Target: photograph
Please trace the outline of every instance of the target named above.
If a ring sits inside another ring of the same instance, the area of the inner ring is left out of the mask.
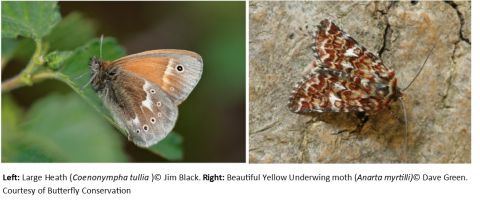
[[[480,148],[474,134],[479,128],[472,122],[479,118],[477,85],[477,48],[472,47],[477,27],[473,1],[267,1],[261,0],[225,1],[22,1],[1,1],[1,38],[0,153],[1,199],[184,199],[289,199],[308,199],[314,197],[332,198],[407,199],[413,196],[426,199],[471,199],[480,176],[477,160]]]
[[[196,163],[213,162],[246,163],[246,154],[246,21],[246,2],[70,2],[11,1],[2,3],[2,107],[1,162],[14,163],[127,162],[192,162]]]
[[[369,1],[349,2],[297,2],[293,1],[277,2],[263,2],[252,1],[249,7],[249,163],[471,163],[471,2],[426,2],[422,1],[384,2]]]

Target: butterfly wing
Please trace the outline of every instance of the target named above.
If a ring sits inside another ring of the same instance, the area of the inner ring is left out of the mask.
[[[196,53],[189,51],[168,49],[170,50],[153,50],[127,56],[114,61],[112,64],[124,70],[135,74],[147,80],[160,87],[163,91],[172,100],[175,105],[178,105],[185,100],[199,81],[203,70],[203,62],[201,56]]]
[[[372,94],[372,92],[375,93],[374,86],[363,87],[360,82],[360,78],[350,77],[347,73],[331,69],[325,67],[321,67],[306,75],[302,81],[298,83],[292,92],[288,106],[291,111],[297,113],[322,112],[365,112],[376,111],[383,108],[384,103],[382,98]]]
[[[315,42],[313,46],[314,53],[323,66],[332,69],[344,72],[352,76],[360,77],[366,81],[377,82],[387,84],[395,77],[394,71],[384,66],[382,60],[361,45],[346,33],[344,32],[332,22],[328,20],[322,20],[314,35]]]
[[[105,104],[112,112],[114,119],[128,134],[128,138],[134,142],[137,146],[144,147],[148,147],[156,143],[164,138],[170,133],[174,126],[178,115],[178,108],[165,92],[153,82],[146,80],[131,72],[120,69],[116,73],[116,77],[111,81],[103,92]]]

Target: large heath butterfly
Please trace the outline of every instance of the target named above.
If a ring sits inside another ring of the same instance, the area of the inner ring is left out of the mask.
[[[178,115],[178,105],[182,103],[189,95],[200,79],[203,68],[203,64],[201,56],[193,52],[184,50],[164,49],[148,51],[123,57],[112,62],[103,60],[93,57],[90,61],[90,68],[91,78],[89,82],[96,93],[100,96],[104,103],[105,107],[110,110],[116,123],[127,132],[129,140],[133,141],[136,145],[145,148],[155,144],[167,136],[174,126]]]

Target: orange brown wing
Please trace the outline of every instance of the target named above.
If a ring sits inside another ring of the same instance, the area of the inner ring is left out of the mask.
[[[113,67],[118,67],[122,70],[127,71],[154,83],[160,87],[171,99],[177,105],[185,100],[199,81],[203,70],[203,62],[201,56],[193,52],[184,50],[153,50],[127,56],[114,61],[112,64]]]

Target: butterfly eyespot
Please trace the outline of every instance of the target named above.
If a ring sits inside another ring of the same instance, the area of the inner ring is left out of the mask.
[[[160,101],[158,102],[156,102],[157,107],[161,107],[161,105],[162,105]]]
[[[174,87],[170,87],[170,89],[169,87],[170,91],[174,91],[175,90]]]
[[[183,65],[178,65],[177,64],[176,69],[178,72],[182,72],[184,69]]]
[[[156,116],[161,117],[161,113],[160,112],[156,114],[158,115]]]
[[[157,120],[153,117],[151,118],[150,119],[150,120],[153,125],[156,121]]]
[[[154,89],[150,89],[150,92],[151,94],[155,94],[156,91]]]
[[[146,131],[148,131],[149,127],[147,125],[143,125],[143,129]]]
[[[138,129],[137,128],[135,132],[137,133],[140,133],[140,130]]]

